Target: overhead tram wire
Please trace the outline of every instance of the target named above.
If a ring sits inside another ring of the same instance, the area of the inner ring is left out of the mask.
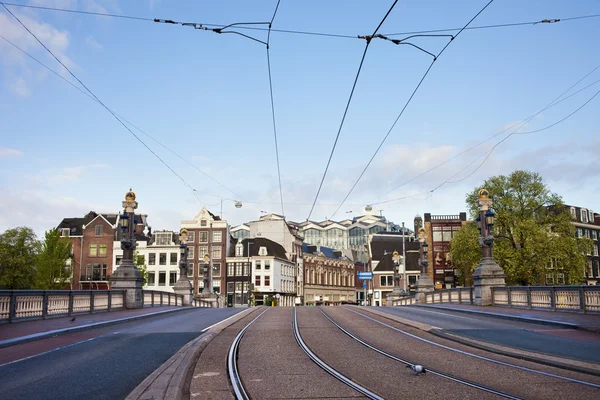
[[[79,82],[96,100],[102,106],[128,131],[145,147],[164,165],[176,176],[180,179],[185,186],[189,188],[201,204],[205,203],[198,197],[195,189],[185,181],[186,180],[171,167],[156,153],[137,135],[108,107],[71,71],[36,35],[14,14],[10,10],[4,3],[0,3],[12,17],[16,19],[19,23],[41,46],[45,48],[48,53],[60,64],[66,69],[69,74]]]
[[[453,41],[457,37],[495,0],[490,0],[480,11],[465,24],[454,37],[450,40],[434,58],[410,96],[390,128],[377,148],[375,152],[349,191],[333,214],[332,217],[337,213],[351,194],[367,170],[389,136],[406,109],[412,100],[435,63]]]
[[[270,97],[272,116],[272,121],[276,156],[278,179],[280,195],[282,215],[285,217],[284,206],[281,177],[277,134],[275,112],[273,92],[272,78],[270,56],[270,41],[272,25],[278,10],[281,0],[277,0],[277,4],[269,25],[267,37],[266,50],[269,84]]]
[[[3,2],[5,4],[11,6],[60,12],[107,17],[136,20],[152,22],[173,21],[166,19],[161,19],[124,15],[86,11],[62,8]],[[465,30],[473,30],[497,28],[523,26],[554,23],[600,17],[600,14],[587,15],[562,18],[556,18],[522,22],[497,24],[468,27]],[[357,39],[357,35],[351,35],[297,30],[275,29],[271,29],[271,32],[312,36],[317,36],[337,38]],[[400,36],[414,34],[418,34],[448,32],[458,31],[462,28],[458,27],[456,28],[450,28],[393,33],[383,34],[386,36]],[[264,31],[268,31],[268,28],[245,26],[240,26],[238,29]],[[225,24],[204,23],[195,25],[201,25],[207,27],[222,27],[226,26]]]
[[[372,39],[376,34],[399,0],[395,0],[373,33],[369,38],[366,38],[366,44],[361,59],[346,106],[336,136],[326,167],[321,180],[310,211],[306,220],[310,220],[313,211],[321,190],[335,150],[351,101],[357,84],[368,49]]]
[[[113,111],[120,119],[134,128],[159,145],[207,177],[237,197],[237,200],[232,199],[225,197],[212,194],[203,191],[204,194],[232,201],[244,200],[243,198],[234,192],[215,178],[208,174],[164,144],[131,122],[121,115],[114,111]],[[41,61],[2,35],[0,35],[2,39],[27,56],[39,64],[53,74],[95,102],[100,104],[97,99],[58,73]]]

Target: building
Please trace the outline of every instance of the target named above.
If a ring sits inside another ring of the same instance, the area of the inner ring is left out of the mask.
[[[419,242],[415,240],[414,235],[407,233],[403,240],[403,235],[401,232],[395,233],[386,233],[373,234],[370,238],[368,248],[370,260],[370,269],[373,273],[373,280],[367,283],[371,293],[371,299],[370,304],[375,306],[386,305],[386,296],[393,291],[394,283],[394,271],[396,267],[393,257],[393,253],[397,251],[402,258],[403,252],[403,245],[406,256],[406,281],[407,292],[414,293],[416,283],[420,275],[419,256]],[[400,279],[398,283],[400,288],[404,288],[404,263],[401,257],[398,270]]]
[[[60,231],[63,238],[72,244],[72,256],[68,261],[68,265],[72,267],[71,289],[76,290],[109,290],[109,279],[113,269],[113,260],[114,244],[116,240],[120,240],[120,229],[118,229],[119,214],[102,214],[91,211],[81,218],[64,218],[56,229]],[[149,240],[143,233],[147,225],[146,221],[147,215],[135,214],[136,234],[136,239],[140,241]]]
[[[248,225],[246,224],[242,224],[237,226],[230,229],[231,236],[235,239],[244,239],[250,237],[250,229]]]
[[[144,289],[169,292],[173,292],[173,288],[179,277],[180,244],[179,239],[179,234],[174,231],[157,231],[148,235],[144,240],[136,240],[136,254],[142,257],[147,269],[148,275]],[[123,251],[120,247],[120,241],[115,241],[113,245],[114,251],[113,270],[121,264]],[[193,268],[188,268],[188,276],[193,276]]]
[[[295,278],[295,287],[294,291],[296,294],[295,304],[303,304],[304,279],[302,246],[303,239],[295,225],[287,222],[283,216],[276,214],[269,214],[261,216],[258,221],[252,221],[246,224],[250,229],[250,238],[266,238],[282,246],[284,249],[288,259],[294,264],[295,268],[294,274]]]
[[[425,213],[423,226],[426,233],[426,241],[429,246],[428,256],[429,264],[428,272],[434,284],[435,289],[450,288],[456,286],[456,275],[450,259],[450,241],[454,235],[467,221],[465,212],[462,212],[457,215],[433,215],[429,213]],[[421,219],[418,215],[415,219],[415,233],[418,230],[417,225],[421,223]]]
[[[296,268],[295,263],[291,261],[282,245],[264,237],[256,237],[238,240],[231,255],[227,259],[226,294],[233,304],[241,305],[248,304],[248,288],[252,291],[255,305],[268,305],[272,301],[276,301],[278,306],[294,306],[296,296]]]
[[[366,281],[358,280],[358,272],[369,272],[369,267],[367,262],[354,262],[355,271],[356,275],[355,280],[356,304],[362,305],[366,305],[365,300],[367,298],[366,294],[367,290],[367,285]]]
[[[338,305],[346,303],[355,302],[356,298],[355,279],[355,270],[353,261],[343,256],[341,251],[337,251],[323,246],[319,246],[309,245],[305,243],[302,247],[304,261],[304,274],[305,278],[304,287],[304,305]]]
[[[233,242],[233,238],[231,238],[227,221],[223,220],[203,207],[201,211],[191,220],[181,222],[181,228],[186,228],[188,231],[188,260],[189,270],[193,270],[193,276],[189,275],[193,285],[193,294],[201,293],[204,287],[203,268],[205,264],[212,264],[212,276],[211,274],[213,292],[218,293],[223,293],[226,285],[226,274],[225,270],[226,260]]]
[[[350,219],[339,221],[326,220],[321,222],[309,221],[298,223],[290,222],[297,227],[304,239],[304,242],[313,245],[331,248],[342,251],[345,256],[352,257],[356,261],[367,261],[364,258],[366,253],[365,248],[368,239],[368,235],[384,231],[399,231],[401,227],[388,221],[381,215],[376,215],[377,211],[370,206],[366,206],[363,210],[363,215]]]
[[[592,285],[596,285],[600,284],[600,256],[599,252],[600,240],[600,214],[595,213],[591,210],[581,207],[567,205],[571,217],[572,223],[576,228],[576,233],[578,237],[587,237],[593,241],[593,246],[592,253],[588,255],[588,260],[585,272],[586,283]],[[564,273],[561,273],[559,269],[552,268],[547,271],[546,278],[546,284],[554,284],[558,285],[566,283]]]

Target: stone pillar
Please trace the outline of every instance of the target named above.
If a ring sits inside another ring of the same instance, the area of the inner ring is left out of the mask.
[[[179,277],[174,286],[174,292],[179,295],[183,295],[183,306],[191,306],[193,295],[193,287],[188,276],[188,265],[187,261],[188,253],[187,241],[188,231],[184,227],[180,232],[180,257],[179,266],[180,272]]]
[[[136,243],[134,234],[135,226],[135,210],[138,205],[135,193],[131,190],[126,193],[125,200],[121,203],[124,208],[124,213],[119,219],[119,224],[121,224],[121,220],[128,220],[128,224],[127,228],[117,228],[122,230],[121,247],[123,250],[123,258],[119,267],[114,271],[110,279],[111,285],[111,289],[122,290],[126,290],[125,303],[125,308],[130,309],[139,308],[143,308],[143,293],[142,288],[143,278],[140,272],[135,265],[133,260]]]
[[[486,189],[479,190],[479,198],[480,214],[478,218],[478,226],[480,230],[479,244],[482,249],[482,261],[475,270],[472,276],[474,283],[474,304],[480,306],[492,305],[492,293],[491,288],[497,286],[505,286],[505,275],[503,270],[495,261],[492,254],[492,250],[494,241],[492,229],[494,221],[494,214],[491,210],[492,202]]]
[[[426,254],[424,249],[428,246],[425,241],[426,237],[426,232],[424,228],[419,228],[418,235],[418,239],[420,243],[420,255],[419,264],[421,269],[421,273],[416,285],[416,296],[418,304],[426,304],[426,293],[434,291],[434,285],[431,277],[428,272],[428,267],[429,261]]]

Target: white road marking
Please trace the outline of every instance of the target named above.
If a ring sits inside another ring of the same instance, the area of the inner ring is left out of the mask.
[[[214,324],[209,326],[210,327],[205,328],[202,330],[200,331],[203,333],[212,328],[236,316],[239,312],[231,316]]]
[[[43,355],[48,354],[55,351],[68,348],[82,343],[89,342],[96,339],[98,337],[94,337],[82,341],[63,346],[53,349],[40,353],[20,359],[5,363],[6,364],[1,364],[0,367],[2,367],[19,362],[34,358]]]

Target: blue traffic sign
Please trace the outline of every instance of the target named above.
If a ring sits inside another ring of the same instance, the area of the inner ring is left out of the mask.
[[[367,287],[367,283],[365,280],[363,283],[363,288],[366,289]]]
[[[358,279],[361,280],[372,280],[373,278],[373,272],[365,272],[359,271],[358,274]]]

